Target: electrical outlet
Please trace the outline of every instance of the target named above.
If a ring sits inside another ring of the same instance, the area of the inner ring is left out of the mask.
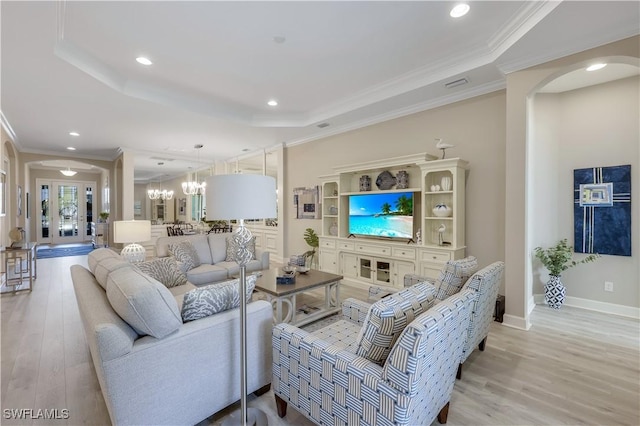
[[[605,282],[604,285],[604,290],[608,292],[613,292],[613,282]]]

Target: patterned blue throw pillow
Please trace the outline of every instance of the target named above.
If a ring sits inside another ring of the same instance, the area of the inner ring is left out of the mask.
[[[188,292],[184,295],[181,315],[184,322],[192,321],[224,311],[238,307],[240,303],[240,284],[238,279],[230,281],[206,286]],[[250,274],[247,278],[246,300],[250,301],[255,285],[257,277]]]

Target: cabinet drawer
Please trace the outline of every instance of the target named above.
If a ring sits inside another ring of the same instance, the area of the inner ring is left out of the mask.
[[[414,260],[416,255],[416,253],[415,249],[409,248],[403,248],[393,247],[392,250],[392,257],[410,259]]]
[[[357,252],[376,255],[381,255],[390,256],[390,247],[386,246],[381,246],[365,244],[355,244],[355,249]]]
[[[319,247],[324,248],[335,249],[336,244],[335,240],[328,240],[322,239],[319,244]]]
[[[355,247],[355,243],[350,241],[349,242],[345,241],[339,241],[338,244],[338,248],[344,250],[354,251],[355,250],[354,245]]]
[[[444,252],[432,250],[420,250],[420,261],[435,262],[445,262],[451,259],[451,254],[448,252]]]

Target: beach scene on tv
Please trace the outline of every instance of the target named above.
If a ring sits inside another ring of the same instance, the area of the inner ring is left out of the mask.
[[[413,193],[409,192],[356,195],[349,196],[349,234],[393,238],[404,238],[411,239],[413,235]]]

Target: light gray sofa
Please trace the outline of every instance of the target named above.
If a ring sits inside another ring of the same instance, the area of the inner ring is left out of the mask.
[[[187,240],[191,242],[196,250],[201,264],[186,272],[187,278],[189,282],[197,286],[204,285],[228,279],[235,275],[239,274],[239,267],[235,261],[226,261],[227,255],[227,240],[232,234],[226,233],[203,234],[165,237],[159,237],[155,242],[156,256],[161,257],[170,256],[169,245],[173,243],[177,243]],[[249,262],[246,267],[247,272],[252,272],[269,268],[269,252],[257,249],[255,259]]]
[[[189,283],[168,289],[158,282],[134,268],[109,249],[97,249],[88,255],[89,269],[79,265],[72,265],[71,274],[79,309],[97,376],[112,422],[119,425],[133,424],[140,425],[191,425],[199,422],[240,399],[240,338],[239,309],[234,309],[182,324],[180,310],[184,293],[196,287]],[[271,380],[271,349],[272,307],[265,301],[253,301],[247,304],[248,380],[248,392],[262,393],[268,391]],[[133,297],[139,298],[136,312],[122,313]],[[134,314],[144,318],[144,323],[122,320]],[[131,295],[138,287],[148,290],[143,294]],[[130,293],[124,299],[119,291],[122,287]],[[146,334],[160,333],[161,339]],[[148,333],[139,330],[147,327],[152,328]],[[120,303],[115,310],[113,303]]]

